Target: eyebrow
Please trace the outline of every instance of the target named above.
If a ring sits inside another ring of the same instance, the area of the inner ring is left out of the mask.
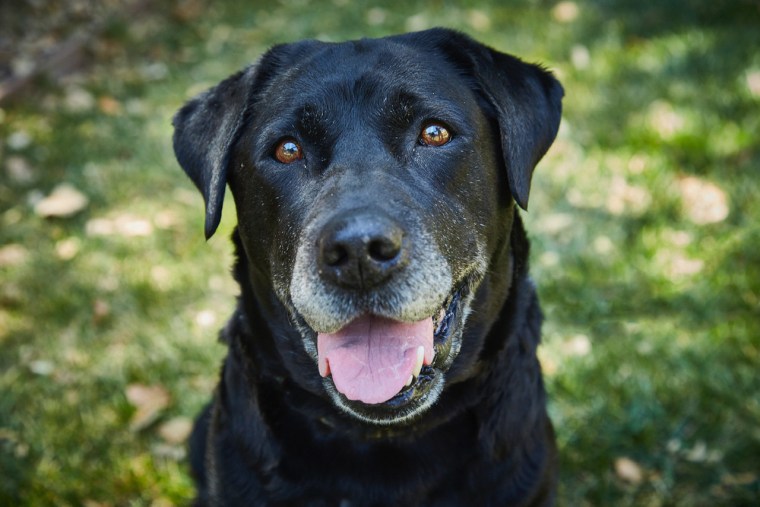
[[[386,98],[382,107],[377,113],[385,121],[389,121],[394,125],[401,128],[409,126],[414,120],[416,107],[420,102],[419,98],[403,90],[393,90]]]
[[[324,130],[325,128],[325,119],[326,115],[324,109],[312,103],[306,103],[297,113],[298,122],[301,129],[308,135],[315,135]]]

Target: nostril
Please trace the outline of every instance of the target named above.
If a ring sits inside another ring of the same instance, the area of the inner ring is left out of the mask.
[[[331,267],[337,267],[346,264],[349,258],[349,253],[346,247],[341,244],[335,244],[327,248],[323,252],[323,259],[326,264]]]
[[[385,262],[393,260],[399,255],[401,248],[401,242],[390,238],[379,238],[370,242],[368,246],[368,254],[372,260],[380,262]]]

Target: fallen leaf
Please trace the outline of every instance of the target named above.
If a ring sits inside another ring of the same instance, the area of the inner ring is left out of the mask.
[[[744,472],[746,473],[732,474],[724,474],[721,479],[722,483],[729,486],[747,486],[752,484],[760,479],[755,472]]]
[[[192,430],[193,422],[190,418],[184,417],[176,417],[168,421],[160,426],[158,431],[160,436],[169,444],[180,444],[186,441]]]
[[[29,76],[33,74],[36,66],[34,60],[25,55],[22,55],[14,59],[11,63],[12,71],[15,76],[23,78]]]
[[[431,22],[424,13],[419,13],[408,17],[405,23],[405,27],[407,31],[418,31],[426,29],[431,26]]]
[[[184,446],[172,445],[163,443],[159,443],[151,446],[151,452],[155,457],[177,461],[183,461],[186,456],[186,450]]]
[[[15,447],[14,451],[15,457],[18,458],[22,459],[27,457],[29,453],[29,445],[25,443],[20,443]]]
[[[707,445],[702,441],[698,441],[686,454],[686,459],[693,462],[703,462],[706,460],[708,453]]]
[[[77,255],[81,247],[81,243],[79,239],[75,237],[70,237],[57,242],[55,246],[55,250],[58,257],[62,260],[71,260]]]
[[[35,204],[34,210],[37,215],[44,217],[67,217],[72,216],[85,208],[89,204],[89,199],[84,194],[68,183],[62,183],[54,188],[52,193]]]
[[[556,235],[566,230],[571,227],[574,221],[572,215],[565,213],[551,213],[553,214],[548,214],[540,220],[537,226],[541,232],[550,235]]]
[[[115,116],[119,115],[122,111],[122,107],[121,103],[112,97],[108,96],[104,96],[98,99],[98,106],[101,112],[107,115],[111,116]]]
[[[566,354],[580,357],[588,355],[591,351],[591,343],[587,335],[579,334],[572,337],[563,344],[563,349]]]
[[[153,286],[157,289],[161,291],[166,291],[171,287],[172,283],[172,275],[170,270],[164,266],[158,265],[154,265],[150,271],[150,275]]]
[[[49,361],[45,360],[36,360],[29,363],[29,368],[31,372],[41,376],[48,376],[53,372],[55,368],[53,363]]]
[[[682,206],[683,211],[687,218],[696,224],[703,225],[721,222],[729,216],[729,205],[726,193],[714,183],[692,176],[688,176],[681,179],[678,184],[681,192]]]
[[[539,263],[542,267],[549,268],[555,267],[559,265],[561,258],[557,252],[549,250],[541,254],[539,258]]]
[[[168,210],[163,210],[154,215],[154,222],[158,228],[163,229],[169,229],[175,227],[179,223],[179,219],[175,211]]]
[[[186,22],[190,22],[204,15],[206,11],[206,6],[202,0],[180,0],[175,6],[172,13],[181,21]]]
[[[129,384],[126,389],[126,397],[130,404],[134,406],[136,410],[131,419],[129,428],[133,431],[139,431],[145,428],[154,422],[165,408],[169,405],[170,399],[170,395],[167,389],[162,386],[149,386],[142,384]]]
[[[606,202],[606,208],[611,214],[618,215],[626,213],[632,214],[638,216],[644,213],[648,208],[652,201],[652,197],[650,193],[646,188],[629,184],[624,177],[614,176],[609,187]]]
[[[592,245],[595,252],[599,254],[604,256],[612,254],[615,250],[615,246],[613,242],[609,237],[604,235],[601,235],[596,237],[593,241]]]
[[[653,102],[650,106],[648,112],[648,118],[650,127],[660,135],[663,139],[671,139],[685,127],[686,122],[683,116],[676,111],[672,104],[667,102],[658,100]]]
[[[150,221],[145,219],[128,215],[123,215],[116,218],[117,229],[122,236],[129,237],[148,236],[153,233],[153,226]]]
[[[111,315],[111,309],[109,304],[105,301],[101,299],[96,299],[93,303],[93,322],[97,324],[101,323]]]
[[[667,257],[666,273],[671,280],[677,280],[695,275],[701,272],[704,267],[704,260],[689,258],[681,254],[670,255],[668,259]]]
[[[168,68],[164,63],[160,62],[153,62],[142,67],[140,71],[142,75],[146,80],[153,81],[157,81],[162,79],[166,77],[169,73]]]
[[[636,462],[629,458],[625,457],[621,457],[616,459],[614,464],[615,472],[618,477],[626,482],[633,484],[640,484],[643,479],[643,473],[641,467]]]
[[[552,14],[555,20],[561,23],[570,23],[578,18],[580,10],[577,4],[571,1],[561,1],[552,10]]]
[[[146,113],[147,107],[144,102],[138,99],[133,98],[127,101],[125,105],[126,112],[132,115],[141,115]]]
[[[18,131],[11,134],[7,139],[7,143],[10,148],[14,150],[21,150],[28,147],[31,144],[32,140],[31,136],[25,131]]]
[[[88,221],[85,227],[86,232],[88,236],[103,236],[118,235],[126,237],[135,237],[148,236],[152,234],[154,229],[152,224],[149,220],[124,213],[113,218],[95,218]]]
[[[11,267],[18,266],[24,263],[29,256],[28,251],[26,248],[19,244],[10,244],[0,247],[0,267]]]
[[[474,9],[469,11],[467,18],[467,22],[474,30],[481,31],[486,31],[490,30],[491,26],[491,20],[487,13],[481,10]]]
[[[383,24],[386,20],[387,16],[387,12],[383,9],[378,7],[375,7],[368,10],[366,16],[366,21],[369,25],[376,26]]]
[[[591,61],[591,56],[589,50],[584,45],[577,44],[572,47],[570,59],[574,67],[579,70],[584,70],[590,67]]]
[[[64,103],[68,111],[73,112],[83,112],[91,110],[95,104],[95,100],[91,93],[84,89],[77,86],[71,86],[66,91],[66,95],[64,99]]]
[[[86,234],[89,236],[107,236],[115,233],[115,226],[113,221],[105,218],[94,218],[87,221],[85,228]]]
[[[6,171],[11,180],[20,184],[27,184],[33,182],[36,178],[36,176],[28,161],[24,158],[19,156],[10,156],[6,162]]]
[[[756,97],[760,97],[760,71],[753,71],[746,74],[746,81],[747,87],[751,94]]]
[[[213,311],[209,310],[202,310],[196,314],[195,321],[200,327],[206,328],[210,327],[214,325],[216,321],[216,316]]]

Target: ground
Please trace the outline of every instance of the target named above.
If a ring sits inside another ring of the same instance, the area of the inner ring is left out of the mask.
[[[562,457],[560,505],[756,505],[760,497],[760,375],[760,142],[760,48],[757,43],[760,11],[755,1],[669,0],[655,3],[621,0],[470,2],[261,1],[254,8],[235,1],[175,0],[171,2],[25,2],[0,7],[0,370],[0,505],[183,505],[194,495],[183,447],[189,424],[213,390],[224,348],[216,342],[216,331],[231,312],[237,290],[229,275],[234,204],[228,199],[221,229],[208,244],[203,239],[202,199],[176,164],[171,147],[171,117],[183,101],[250,62],[272,44],[310,37],[328,40],[375,36],[440,25],[458,28],[495,47],[550,67],[566,86],[565,111],[558,140],[535,173],[529,212],[524,214],[533,243],[532,268],[547,317],[541,355]]]

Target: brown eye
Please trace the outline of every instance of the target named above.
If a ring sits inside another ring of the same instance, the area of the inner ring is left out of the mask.
[[[279,163],[288,164],[303,159],[303,151],[301,147],[294,139],[287,138],[280,141],[275,149],[274,156]]]
[[[439,147],[448,143],[451,139],[451,135],[447,128],[439,124],[429,124],[422,129],[419,139],[419,142],[424,145],[435,147]]]

